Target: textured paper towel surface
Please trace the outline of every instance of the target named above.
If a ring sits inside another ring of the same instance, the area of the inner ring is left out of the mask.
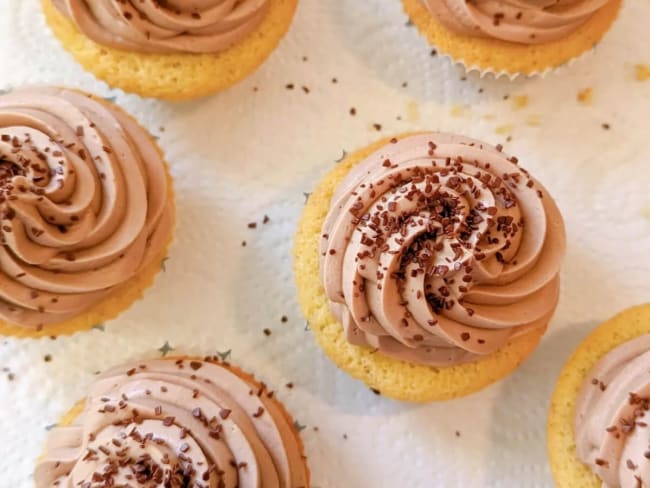
[[[646,42],[650,3],[628,0],[618,23],[593,54],[543,79],[516,82],[464,79],[461,72],[432,51],[407,22],[398,0],[302,0],[292,30],[268,62],[254,75],[226,93],[197,102],[175,105],[137,98],[109,88],[84,72],[49,34],[35,0],[0,1],[0,85],[5,88],[30,83],[67,84],[110,97],[137,116],[165,148],[176,184],[178,213],[177,239],[158,281],[145,298],[117,320],[89,332],[55,340],[0,339],[0,487],[32,487],[31,471],[49,427],[84,393],[95,372],[126,360],[163,354],[165,343],[177,353],[203,355],[230,352],[230,359],[274,387],[301,424],[316,487],[552,487],[545,454],[545,417],[551,391],[562,364],[576,345],[596,324],[628,306],[650,300],[650,149],[649,145],[650,81],[635,80],[635,64],[650,63]],[[381,136],[425,128],[461,133],[503,145],[551,190],[566,217],[569,245],[562,276],[562,300],[550,331],[536,353],[514,376],[480,393],[451,403],[413,406],[387,401],[337,370],[321,353],[301,318],[295,298],[290,259],[292,235],[308,191],[345,151],[361,147]],[[578,92],[593,87],[591,103],[579,103]]]

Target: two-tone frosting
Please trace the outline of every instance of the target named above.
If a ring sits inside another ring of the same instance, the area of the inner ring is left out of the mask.
[[[148,53],[216,53],[230,47],[245,38],[260,25],[269,8],[269,0],[57,0],[52,0],[57,8],[74,22],[79,31],[98,44],[128,51]]]
[[[422,0],[431,13],[452,31],[465,35],[490,38],[525,44],[539,44],[564,39],[587,21],[611,0]]]
[[[102,374],[92,386],[83,411],[70,426],[55,427],[50,433],[43,457],[39,460],[35,473],[36,488],[73,488],[80,487],[105,488],[121,486],[221,488],[307,488],[309,484],[308,473],[300,444],[290,419],[266,387],[224,365],[198,360],[154,360],[122,366]]]
[[[650,485],[650,334],[646,334],[616,347],[596,363],[588,373],[577,398],[575,416],[575,438],[578,457],[601,479],[605,488],[634,488]]]
[[[149,134],[119,108],[98,101],[85,94],[70,89],[37,87],[16,90],[0,97],[0,320],[21,326],[37,329],[64,321],[85,311],[108,296],[115,288],[131,279],[164,250],[172,234],[173,214],[164,162]]]
[[[349,343],[374,348],[384,354],[410,362],[431,365],[446,365],[467,362],[496,351],[517,335],[545,328],[556,307],[559,294],[559,270],[565,247],[565,235],[562,216],[548,192],[510,157],[497,148],[464,137],[435,133],[427,133],[393,140],[352,169],[335,191],[323,226],[320,245],[322,282],[334,316],[343,325]]]

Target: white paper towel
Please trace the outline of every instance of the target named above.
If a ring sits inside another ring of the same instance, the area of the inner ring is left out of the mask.
[[[1,0],[0,5],[0,88],[32,83],[67,84],[113,98],[158,136],[170,162],[177,190],[178,234],[164,272],[143,300],[106,327],[56,340],[0,339],[0,488],[32,487],[31,472],[49,427],[84,393],[95,372],[129,359],[158,355],[166,343],[177,353],[204,355],[230,351],[230,359],[273,386],[302,426],[315,487],[552,487],[545,451],[545,416],[555,378],[572,349],[599,322],[627,306],[650,300],[650,151],[649,144],[650,82],[634,81],[634,64],[650,62],[646,42],[650,3],[628,0],[618,22],[594,54],[543,79],[504,81],[468,79],[450,63],[430,54],[431,49],[408,23],[398,0],[302,0],[291,32],[259,72],[225,93],[201,101],[174,105],[127,95],[94,80],[59,46],[45,26],[37,0]],[[451,403],[414,406],[385,400],[337,370],[315,344],[300,315],[295,297],[290,255],[293,232],[305,199],[304,195],[346,150],[358,148],[381,136],[420,129],[441,129],[504,145],[552,191],[565,215],[569,242],[563,273],[561,304],[550,331],[535,355],[512,377],[480,393]],[[593,87],[593,102],[584,106],[576,100],[578,92]]]

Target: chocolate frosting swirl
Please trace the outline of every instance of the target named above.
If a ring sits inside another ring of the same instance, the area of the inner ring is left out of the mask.
[[[525,44],[539,44],[563,39],[576,30],[610,0],[440,0],[423,0],[429,11],[451,30],[466,35],[484,37]]]
[[[171,237],[173,218],[165,168],[160,153],[147,132],[117,107],[98,101],[83,93],[67,89],[39,87],[17,90],[0,98],[0,320],[26,327],[40,329],[44,326],[64,321],[83,312],[106,297],[117,286],[124,283],[136,274],[164,249]]]
[[[75,23],[79,31],[97,43],[122,50],[149,53],[214,53],[227,49],[251,33],[262,21],[268,9],[268,0],[57,0],[52,0],[58,9]]]
[[[35,473],[36,488],[56,486],[60,488],[104,488],[121,486],[223,488],[308,487],[308,477],[302,451],[290,420],[265,386],[220,364],[189,359],[185,360],[154,360],[118,367],[100,376],[92,386],[83,411],[70,426],[54,428],[50,433],[43,458],[38,463]]]
[[[498,149],[461,136],[429,133],[392,141],[352,169],[336,190],[323,226],[321,242],[321,275],[333,314],[344,327],[349,343],[373,347],[387,355],[411,362],[432,365],[445,365],[463,363],[493,352],[505,345],[513,336],[546,326],[556,307],[559,293],[559,270],[565,247],[563,220],[553,200],[538,182]]]
[[[647,413],[650,408],[650,334],[646,334],[618,346],[597,362],[587,375],[577,399],[575,417],[575,437],[578,457],[602,480],[604,488],[634,488],[650,485],[650,427]]]

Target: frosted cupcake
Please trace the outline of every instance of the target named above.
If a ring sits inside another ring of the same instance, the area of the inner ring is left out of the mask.
[[[650,486],[650,326],[650,304],[627,310],[603,324],[583,341],[566,364],[557,383],[550,410],[548,425],[548,447],[552,470],[558,487],[609,488],[633,488]]]
[[[440,53],[447,55],[470,70],[513,76],[519,74],[527,75],[538,74],[559,66],[593,49],[609,29],[617,16],[623,0],[402,0],[407,13],[419,30]]]
[[[64,88],[37,87],[21,89],[0,97],[0,233],[0,334],[33,337],[76,332],[113,318],[139,298],[160,270],[172,237],[174,222],[174,206],[171,182],[161,152],[148,132],[117,106],[84,93]]]
[[[83,67],[112,86],[144,96],[173,100],[183,100],[201,97],[227,88],[252,72],[269,56],[289,28],[298,0],[205,0],[192,2],[183,0],[166,1],[150,0],[42,0],[45,16],[55,35]]]
[[[466,137],[436,133],[424,133],[379,142],[348,157],[324,178],[310,197],[299,226],[294,250],[297,285],[301,306],[321,346],[338,366],[386,396],[412,401],[451,399],[476,391],[512,372],[535,348],[555,310],[559,294],[559,269],[566,245],[562,217],[556,205],[544,187],[500,149]]]
[[[86,399],[75,406],[49,434],[43,455],[37,462],[34,478],[37,488],[53,487],[68,488],[83,486],[141,486],[239,488],[256,487],[309,488],[309,474],[301,440],[290,416],[272,392],[252,377],[227,364],[189,358],[141,361],[115,368],[103,374],[94,382]]]

